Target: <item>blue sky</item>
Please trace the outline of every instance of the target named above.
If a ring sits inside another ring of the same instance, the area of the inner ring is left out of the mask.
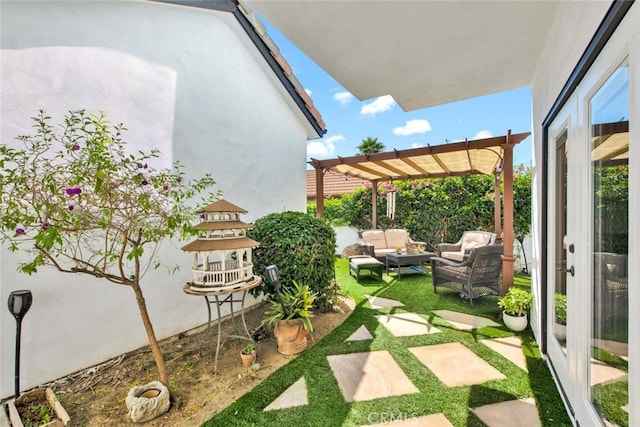
[[[385,146],[385,151],[441,144],[467,139],[471,140],[493,136],[505,135],[510,128],[513,133],[530,132],[531,103],[530,98],[530,87],[408,112],[404,112],[390,96],[361,101],[357,99],[273,27],[267,23],[267,32],[276,43],[292,68],[294,73],[312,99],[326,124],[327,132],[323,138],[307,142],[307,158],[323,159],[357,155],[357,147],[366,137],[378,138]],[[514,151],[514,164],[531,165],[531,136],[519,144]]]

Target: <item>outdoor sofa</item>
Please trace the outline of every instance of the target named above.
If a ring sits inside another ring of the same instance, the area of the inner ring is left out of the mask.
[[[388,229],[386,230],[370,230],[362,231],[361,235],[364,246],[373,246],[373,253],[367,254],[379,259],[385,259],[387,253],[394,252],[399,248],[405,248],[408,243],[416,245],[420,244],[425,245],[425,243],[414,241],[410,238],[409,233],[406,229]]]

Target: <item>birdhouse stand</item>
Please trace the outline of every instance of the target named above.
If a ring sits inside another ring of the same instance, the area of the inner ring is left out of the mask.
[[[195,228],[198,232],[198,239],[184,246],[182,250],[193,254],[193,281],[189,284],[192,290],[201,291],[212,291],[227,288],[241,287],[245,282],[253,280],[253,270],[252,249],[257,247],[259,243],[247,237],[245,232],[253,227],[241,221],[239,216],[248,212],[225,200],[221,199],[198,211],[202,220]]]

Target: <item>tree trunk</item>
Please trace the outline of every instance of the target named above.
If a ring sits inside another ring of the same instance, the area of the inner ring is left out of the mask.
[[[168,386],[168,378],[163,356],[157,341],[148,313],[145,300],[139,283],[137,277],[136,277],[130,285],[134,291],[136,298],[139,310],[148,338],[153,357],[159,372],[159,380],[166,386]]]

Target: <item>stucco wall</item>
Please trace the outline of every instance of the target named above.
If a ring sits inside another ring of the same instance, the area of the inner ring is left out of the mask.
[[[530,266],[534,291],[539,294],[541,284],[540,269],[540,262],[542,250],[541,244],[542,188],[541,184],[543,159],[542,154],[543,139],[542,123],[586,48],[610,6],[610,2],[604,1],[589,2],[582,1],[578,2],[562,2],[558,9],[554,24],[549,34],[543,54],[539,61],[532,87],[532,124],[533,142],[532,165],[533,169],[532,208],[533,215],[532,232],[533,239],[532,257]],[[531,324],[540,340],[541,320],[538,316],[540,301],[536,298],[535,308],[532,312]]]
[[[231,14],[148,2],[13,2],[1,1],[1,143],[13,145],[15,136],[30,132],[30,118],[42,108],[58,122],[71,109],[104,110],[112,123],[123,123],[129,129],[124,138],[136,149],[158,148],[163,152],[158,166],[167,166],[179,159],[192,177],[211,172],[228,200],[250,212],[242,218],[247,223],[270,212],[305,209],[306,129],[300,115]],[[2,248],[0,255],[1,342],[0,361],[0,398],[13,395],[13,359],[15,322],[5,307],[10,291],[26,288],[32,290],[35,301],[23,324],[21,384],[23,390],[92,365],[147,344],[132,290],[85,277],[46,271],[31,277],[16,272],[17,256]],[[166,242],[160,256],[168,264],[179,262],[183,268],[173,276],[164,269],[149,272],[143,279],[143,288],[158,338],[164,338],[206,322],[204,300],[184,295],[181,287],[190,277],[190,257],[179,250],[183,242]]]

